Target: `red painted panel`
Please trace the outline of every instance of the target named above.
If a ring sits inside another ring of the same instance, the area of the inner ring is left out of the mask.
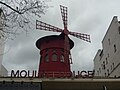
[[[45,76],[46,77],[70,77],[71,75],[71,71],[70,67],[69,58],[66,60],[63,61],[65,62],[61,62],[60,56],[63,55],[65,55],[64,50],[63,52],[64,48],[64,39],[55,39],[57,38],[53,39],[53,38],[51,39],[46,39],[39,43],[39,40],[37,46],[38,48],[39,46],[40,52],[40,56],[41,56],[40,60],[39,69],[38,76],[41,77]],[[57,60],[55,61],[53,61],[52,56],[54,54],[58,55],[57,56]],[[48,55],[47,59],[45,59],[46,55]],[[68,54],[67,57],[69,57]],[[46,38],[48,38],[47,36]],[[49,61],[46,61],[47,60]]]

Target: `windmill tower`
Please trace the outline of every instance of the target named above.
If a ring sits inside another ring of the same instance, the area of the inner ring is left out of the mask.
[[[44,30],[46,31],[61,32],[61,34],[59,35],[54,35],[43,37],[37,40],[36,45],[39,50],[40,48],[40,57],[41,55],[40,61],[38,75],[40,77],[71,77],[71,73],[70,64],[72,63],[72,59],[71,56],[70,51],[73,47],[74,46],[74,42],[67,36],[70,35],[71,35],[78,38],[88,42],[92,42],[90,40],[90,35],[79,33],[68,31],[67,24],[67,14],[68,16],[67,11],[67,7],[60,5],[60,8],[63,22],[64,28],[63,30],[59,28],[43,22],[41,21],[36,20],[36,29]]]

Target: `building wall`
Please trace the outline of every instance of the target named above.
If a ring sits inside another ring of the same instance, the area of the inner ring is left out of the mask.
[[[4,43],[3,45],[4,39],[2,37],[3,24],[2,21],[3,23],[3,15],[1,9],[0,10],[0,70],[1,68],[2,62],[4,50]]]
[[[103,50],[99,49],[95,57],[94,62],[95,75],[96,74],[95,76],[99,76],[100,71],[101,73],[101,67],[100,69],[101,65],[100,63],[99,65],[99,63],[101,59],[100,60],[100,55],[102,51]],[[99,71],[99,72],[98,73],[98,71]]]
[[[0,75],[2,77],[7,77],[8,76],[8,72],[6,68],[2,65],[1,64]]]
[[[0,39],[0,70],[2,66],[2,62],[4,53],[4,44],[2,39]]]
[[[98,50],[99,53],[97,53],[95,58],[94,59],[95,71],[95,75],[98,76],[103,76],[112,77],[116,77],[120,76],[120,24],[117,18],[117,16],[114,16],[108,29],[104,38],[102,42],[103,49],[102,50]]]
[[[34,82],[13,82],[15,81],[10,82],[2,81],[4,82],[0,82],[0,90],[42,90],[41,87],[42,89],[41,84],[42,83]]]
[[[1,31],[4,30],[4,24],[3,26],[4,22],[4,17],[5,19],[4,14],[1,10],[0,8],[0,76],[6,75],[5,76],[7,75],[7,71],[3,65],[2,64],[3,57],[4,53],[5,41],[4,37],[3,39],[3,34],[5,34]]]
[[[102,78],[98,79],[99,78],[95,79],[96,78],[90,79],[92,78],[81,79],[61,78],[57,79],[53,78],[14,78],[9,77],[5,78],[0,78],[0,90],[120,90],[120,79],[118,78],[110,78],[106,79],[108,78],[100,79]]]

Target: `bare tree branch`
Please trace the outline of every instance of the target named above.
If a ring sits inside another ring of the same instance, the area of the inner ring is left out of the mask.
[[[19,14],[23,14],[17,10],[13,8],[7,4],[1,1],[0,0],[0,4],[2,4],[14,11],[18,13]]]
[[[45,12],[49,7],[46,3],[45,1],[39,0],[1,0],[0,3],[0,10],[4,13],[5,17],[4,19],[4,23],[2,23],[2,28],[0,25],[1,30],[0,28],[0,37],[6,38],[10,38],[15,36],[24,31],[27,33],[29,29],[33,27],[33,23],[32,23],[35,19],[37,17],[41,17],[41,14],[45,14]]]

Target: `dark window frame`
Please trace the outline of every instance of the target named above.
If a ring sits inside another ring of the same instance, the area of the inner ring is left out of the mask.
[[[61,56],[60,54],[60,62],[64,62],[65,60],[63,53]]]
[[[44,58],[45,60],[45,62],[49,62],[49,55],[47,53]]]
[[[55,53],[53,53],[52,56],[52,61],[54,61],[54,62],[58,61],[58,55]]]
[[[115,43],[114,46],[114,54],[117,50],[117,48]]]

